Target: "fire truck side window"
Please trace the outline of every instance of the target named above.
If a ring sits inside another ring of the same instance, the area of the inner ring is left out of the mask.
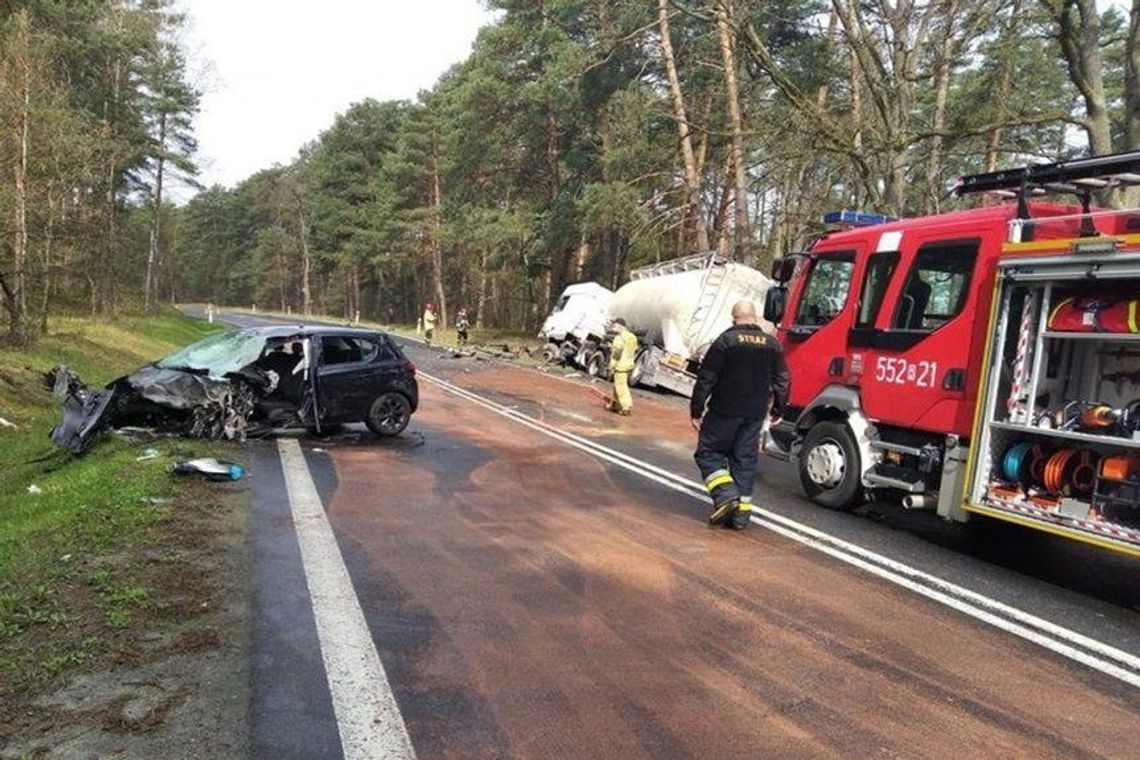
[[[933,331],[959,314],[967,299],[971,276],[976,260],[979,242],[975,240],[925,245],[917,253],[894,315],[893,325],[894,329]]]
[[[842,310],[847,298],[854,266],[854,255],[850,253],[821,256],[813,262],[797,311],[795,324],[803,326],[820,326],[829,322]]]
[[[864,277],[863,286],[857,310],[856,327],[873,327],[884,297],[888,285],[899,260],[899,253],[895,251],[875,253],[870,259]]]

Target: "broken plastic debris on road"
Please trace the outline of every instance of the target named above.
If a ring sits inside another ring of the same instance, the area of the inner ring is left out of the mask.
[[[199,458],[180,462],[175,465],[172,471],[174,474],[183,475],[197,474],[208,480],[217,481],[235,481],[241,479],[244,475],[244,469],[239,465],[234,463],[221,461],[214,458]]]

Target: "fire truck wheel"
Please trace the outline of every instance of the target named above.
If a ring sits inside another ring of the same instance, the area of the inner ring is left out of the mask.
[[[845,424],[830,421],[816,423],[807,433],[799,457],[799,476],[805,492],[814,503],[830,509],[847,510],[854,508],[859,502],[861,495],[859,452],[853,434]]]

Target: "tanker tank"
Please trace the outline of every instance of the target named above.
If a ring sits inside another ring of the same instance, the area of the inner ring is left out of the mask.
[[[711,342],[732,324],[731,308],[739,299],[750,299],[760,308],[773,281],[759,271],[737,263],[707,263],[710,257],[705,255],[705,266],[669,271],[674,262],[643,268],[632,273],[633,279],[616,292],[608,308],[611,318],[622,317],[633,330],[643,335],[647,343],[692,361],[700,361]],[[773,326],[761,320],[761,327],[774,333]],[[695,267],[701,263],[700,257],[689,257]]]

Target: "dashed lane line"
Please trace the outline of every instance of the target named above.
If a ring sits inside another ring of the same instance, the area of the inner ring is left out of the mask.
[[[416,754],[374,644],[358,600],[299,443],[294,439],[278,439],[278,448],[323,659],[344,757],[348,760],[413,760]]]
[[[806,545],[983,622],[1032,642],[1072,660],[1140,689],[1140,658],[1114,647],[953,583],[773,512],[754,506],[752,521],[794,541]],[[567,432],[442,379],[420,371],[420,376],[446,391],[610,463],[704,502],[708,499],[702,484],[577,435]]]

